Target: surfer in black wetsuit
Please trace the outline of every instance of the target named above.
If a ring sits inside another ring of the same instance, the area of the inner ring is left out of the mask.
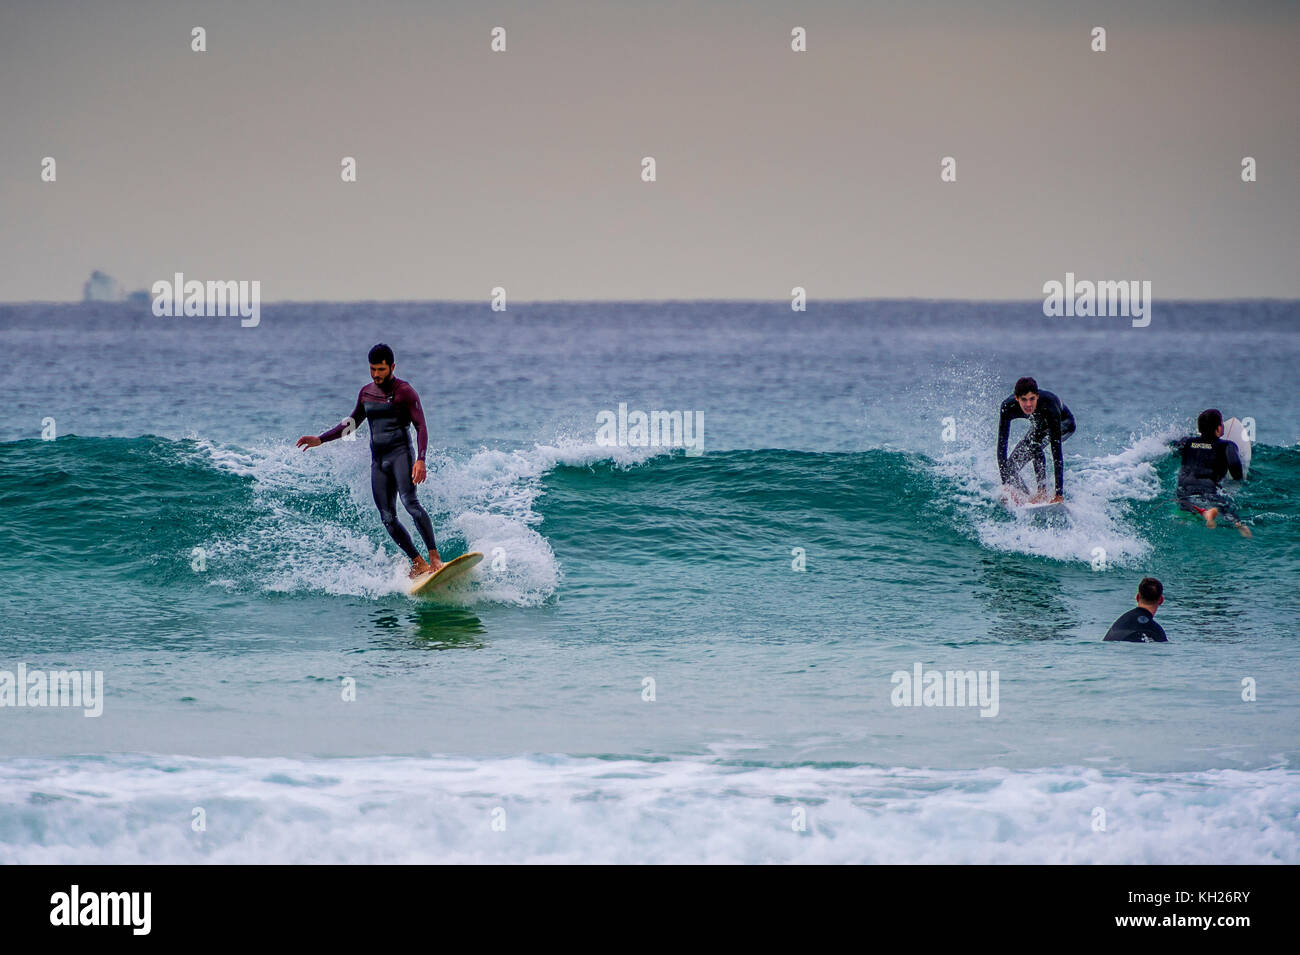
[[[354,432],[364,420],[370,420],[371,474],[372,494],[385,529],[410,560],[412,578],[440,569],[443,565],[436,547],[431,519],[419,502],[415,486],[426,479],[425,455],[428,437],[426,424],[419,398],[411,385],[393,374],[395,362],[391,347],[381,343],[371,348],[368,357],[372,382],[362,388],[349,418],[318,436],[305,435],[298,439],[297,446],[307,450]],[[394,502],[399,495],[428,549],[428,562],[419,554],[409,534],[397,519]],[[418,449],[413,462],[408,428],[415,425]]]
[[[1018,474],[1026,463],[1033,462],[1038,492],[1031,500],[1037,502],[1047,500],[1045,446],[1049,444],[1054,460],[1055,495],[1051,502],[1063,501],[1063,463],[1061,443],[1076,430],[1075,418],[1058,396],[1048,391],[1040,391],[1033,377],[1022,377],[1016,383],[1013,394],[1001,404],[997,448],[997,460],[1002,482],[1012,493],[1027,496],[1030,491]],[[1029,420],[1029,431],[1007,456],[1010,421],[1022,418]]]
[[[1155,613],[1164,601],[1162,584],[1157,578],[1147,577],[1140,582],[1136,598],[1138,606],[1124,614],[1115,622],[1105,636],[1103,641],[1145,642],[1168,642],[1164,629],[1154,621]]]
[[[1216,409],[1207,409],[1198,416],[1197,425],[1199,434],[1181,439],[1174,444],[1181,456],[1181,465],[1177,480],[1177,497],[1180,507],[1204,517],[1207,527],[1214,528],[1220,516],[1246,537],[1252,536],[1249,528],[1244,525],[1234,511],[1231,502],[1223,493],[1219,482],[1229,475],[1236,480],[1243,480],[1243,470],[1236,443],[1222,439],[1223,423],[1221,412]]]

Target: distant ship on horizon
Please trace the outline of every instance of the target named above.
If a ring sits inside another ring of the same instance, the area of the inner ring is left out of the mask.
[[[94,270],[83,286],[83,303],[122,302],[133,304],[147,305],[150,301],[150,293],[146,290],[126,292],[121,284],[115,278],[100,270]]]

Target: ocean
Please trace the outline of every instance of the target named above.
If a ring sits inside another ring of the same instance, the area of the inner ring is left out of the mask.
[[[914,300],[787,304],[697,301],[517,304],[500,314],[479,303],[268,304],[255,328],[229,318],[157,318],[135,305],[0,305],[7,413],[0,418],[0,697],[5,671],[102,673],[101,714],[79,706],[0,705],[0,863],[247,862],[797,862],[1300,863],[1300,424],[1300,302],[1157,303],[1146,329],[1121,318],[1044,317],[1041,304]],[[379,340],[394,347],[397,373],[419,391],[429,426],[429,479],[420,489],[445,558],[473,549],[486,555],[465,586],[434,602],[407,598],[402,562],[371,504],[366,432],[302,454],[293,443],[345,418],[367,376],[366,351]],[[996,500],[996,409],[1021,374],[1061,396],[1079,423],[1064,447],[1068,522],[1013,515]],[[1208,406],[1254,422],[1253,465],[1235,500],[1254,537],[1206,528],[1174,505],[1171,444]],[[677,412],[698,424],[698,448],[608,445],[597,423],[621,412]],[[1166,646],[1102,643],[1146,574],[1164,581]],[[954,699],[948,672],[971,673],[971,698]],[[937,699],[915,693],[936,670],[946,685]]]

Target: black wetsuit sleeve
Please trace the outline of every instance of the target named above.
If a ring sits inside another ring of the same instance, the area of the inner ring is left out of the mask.
[[[1010,423],[1014,415],[1012,409],[1016,407],[1015,399],[1008,399],[1001,404],[998,430],[997,453],[997,462],[1001,479],[1004,484],[1009,480],[1007,461],[1007,448]]]
[[[1172,444],[1172,451],[1180,456],[1180,465],[1176,480],[1177,489],[1180,495],[1184,493],[1185,485],[1193,479],[1193,473],[1188,464],[1187,445],[1195,439],[1191,436],[1185,436],[1175,440]]]
[[[1047,424],[1054,463],[1054,470],[1056,493],[1061,496],[1063,492],[1062,426],[1061,415],[1061,405],[1054,403],[1049,403],[1045,409],[1045,416]]]
[[[347,428],[349,422],[345,420],[318,436],[320,441],[324,443],[338,439]],[[350,416],[353,430],[357,429],[365,419],[365,410],[364,405],[359,394],[355,407]]]
[[[1226,460],[1226,471],[1235,480],[1243,480],[1243,470],[1241,461],[1235,444],[1229,441],[1224,443],[1224,456]],[[1222,474],[1218,478],[1222,480]]]

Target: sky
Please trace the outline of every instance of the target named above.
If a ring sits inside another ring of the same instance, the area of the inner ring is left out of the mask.
[[[486,300],[498,285],[514,300],[788,299],[795,285],[812,299],[907,298],[1037,299],[1051,279],[1141,280],[1161,299],[1300,298],[1300,3],[1046,0],[863,2],[812,0],[520,2],[414,0],[210,2],[182,0],[0,0],[0,301],[75,301],[95,268],[136,290],[181,271],[188,280],[260,280],[263,301]],[[807,29],[807,52],[791,51],[793,28]],[[506,52],[490,50],[492,28],[506,29]],[[1105,27],[1107,52],[1092,51],[1092,28]],[[192,28],[206,29],[206,52],[191,51]],[[1257,182],[1241,181],[1245,156],[1257,160]],[[956,182],[940,181],[943,157],[955,159]],[[342,181],[341,161],[356,159],[357,182]],[[655,157],[657,181],[641,180],[645,156]],[[57,180],[41,181],[44,157],[54,157]]]

